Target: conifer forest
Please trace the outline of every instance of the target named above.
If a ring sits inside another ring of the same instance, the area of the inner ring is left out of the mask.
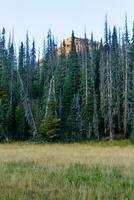
[[[52,141],[63,141],[67,142],[71,141],[90,140],[92,139],[97,140],[106,139],[111,140],[119,138],[129,138],[134,139],[134,25],[133,23],[132,31],[128,30],[127,17],[126,17],[123,30],[115,26],[110,29],[106,17],[104,25],[104,35],[100,41],[95,41],[93,32],[88,39],[86,32],[82,38],[77,39],[77,33],[75,36],[75,30],[72,31],[70,49],[67,53],[67,48],[66,39],[60,44],[57,43],[50,29],[47,36],[42,43],[43,49],[39,56],[38,50],[36,47],[36,40],[32,40],[26,32],[26,40],[20,43],[18,48],[15,44],[15,40],[12,35],[7,38],[7,34],[5,28],[1,29],[0,40],[0,141],[31,140]],[[79,48],[76,40],[80,41]]]

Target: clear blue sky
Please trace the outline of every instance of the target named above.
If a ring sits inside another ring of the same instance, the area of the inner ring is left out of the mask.
[[[123,29],[125,12],[129,13],[128,14],[128,23],[131,32],[131,27],[134,16],[134,0],[5,0],[1,0],[0,5],[0,27],[1,29],[4,25],[8,32],[13,29],[15,33],[15,40],[17,43],[17,45],[20,40],[24,40],[26,31],[29,30],[30,39],[31,38],[35,37],[37,46],[40,46],[43,39],[46,35],[49,28],[50,28],[58,41],[60,41],[64,38],[68,37],[73,29],[75,30],[75,34],[82,37],[86,26],[87,35],[89,36],[93,30],[96,39],[99,40],[102,35],[103,37],[104,23],[104,19],[106,12],[108,15],[108,20],[110,25],[112,26],[115,24]]]

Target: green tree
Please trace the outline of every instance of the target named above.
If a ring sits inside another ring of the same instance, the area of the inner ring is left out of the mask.
[[[44,121],[43,128],[43,136],[49,141],[53,141],[59,138],[60,134],[60,119],[58,119],[56,112],[56,106],[55,101],[53,96],[51,96],[50,99],[48,106],[48,112],[46,117]]]
[[[78,62],[78,57],[75,44],[75,39],[74,32],[72,32],[71,43],[71,49],[70,53],[68,57],[68,61],[67,72],[65,80],[63,95],[62,108],[62,127],[64,127],[64,131],[66,131],[68,127],[68,123],[67,120],[71,111],[72,107],[73,106],[71,106],[74,98],[76,100],[77,99],[73,97],[79,96],[80,78],[80,68]],[[80,102],[76,102],[76,105],[79,106]],[[73,128],[72,126],[72,130],[73,132]],[[71,130],[70,133],[71,135]],[[73,118],[72,119],[73,121]]]

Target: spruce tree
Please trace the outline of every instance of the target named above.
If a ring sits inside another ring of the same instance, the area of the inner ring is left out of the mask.
[[[60,134],[60,119],[58,119],[56,112],[56,103],[53,95],[51,95],[48,105],[48,107],[47,116],[45,117],[44,124],[42,129],[42,133],[45,138],[49,141],[53,141],[59,138]]]
[[[80,77],[80,69],[78,63],[78,57],[75,44],[75,38],[74,33],[72,30],[71,44],[71,48],[70,53],[68,59],[68,66],[67,73],[64,86],[63,98],[62,107],[62,111],[63,115],[62,117],[63,125],[65,128],[65,132],[68,126],[68,119],[70,122],[70,118],[69,116],[71,112],[73,117],[76,113],[76,119],[80,113],[79,112],[75,113],[72,112],[76,112],[75,111],[71,105],[73,105],[75,100],[76,101],[78,101],[74,103],[78,106],[77,107],[77,111],[80,104],[79,100],[77,100],[78,95],[79,97]],[[69,134],[73,134],[72,133],[74,130],[72,125],[72,128]],[[77,127],[77,131],[79,128],[80,127]],[[74,118],[71,119],[74,120]],[[73,124],[73,122],[71,123]]]

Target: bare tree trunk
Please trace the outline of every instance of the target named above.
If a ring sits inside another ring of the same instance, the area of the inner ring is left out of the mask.
[[[107,74],[108,78],[107,76],[108,81],[107,79],[108,89],[108,117],[109,125],[110,139],[111,141],[113,138],[113,124],[112,109],[112,78],[111,63],[109,62],[109,58],[110,56],[107,50],[107,70],[108,70]]]
[[[126,137],[127,133],[127,124],[128,110],[128,72],[127,74],[128,68],[128,61],[127,50],[127,46],[125,52],[126,53],[125,64],[125,81],[124,96],[124,137]]]
[[[50,99],[52,90],[53,78],[50,80],[50,83],[49,88],[47,101],[46,105],[45,118],[47,117],[48,111],[48,106]]]
[[[22,99],[23,99],[24,110],[26,119],[27,119],[28,124],[31,129],[33,133],[33,137],[35,137],[37,134],[37,130],[35,121],[32,111],[30,102],[26,92],[25,93],[23,82],[20,75],[19,70],[18,72],[18,76],[20,83],[21,91],[20,89]]]

